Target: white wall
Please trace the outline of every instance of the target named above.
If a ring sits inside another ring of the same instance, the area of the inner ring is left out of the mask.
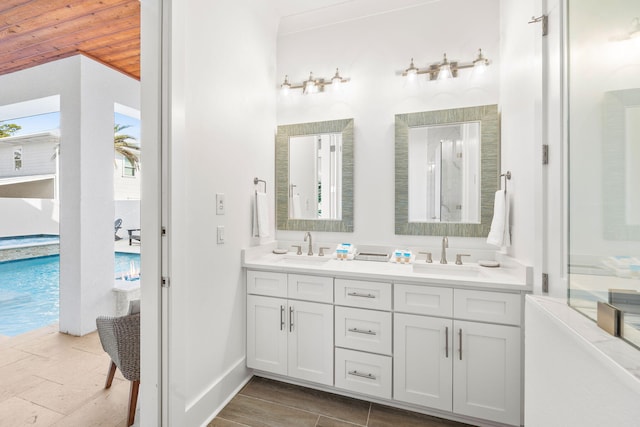
[[[502,61],[500,89],[502,159],[501,157],[502,171],[511,170],[512,178],[507,184],[510,197],[510,214],[512,222],[512,245],[508,253],[528,265],[534,265],[535,277],[540,275],[540,260],[536,258],[536,235],[539,231],[537,221],[539,217],[535,201],[541,194],[536,185],[540,178],[538,171],[541,167],[536,161],[541,139],[539,132],[540,122],[541,68],[536,59],[536,43],[535,32],[541,32],[540,24],[533,25],[527,24],[534,12],[533,1],[518,2],[501,1],[501,45]]]
[[[171,101],[167,112],[169,119],[169,202],[168,215],[170,288],[169,293],[169,400],[170,426],[201,426],[249,375],[245,365],[245,291],[239,250],[251,244],[251,202],[254,190],[253,177],[268,178],[273,175],[274,159],[275,99],[276,15],[268,3],[261,0],[194,0],[187,2],[173,2],[171,12],[169,96]],[[215,215],[215,193],[224,193],[226,198],[226,215]],[[216,228],[225,226],[225,245],[216,245]],[[152,169],[145,154],[145,171],[153,174]],[[145,148],[151,140],[145,136]]]
[[[29,235],[36,234],[58,234],[59,224],[59,202],[51,199],[24,199],[2,198],[0,201],[0,212],[2,212],[2,221],[0,221],[0,237]]]
[[[114,101],[139,108],[139,82],[83,56],[79,55],[6,75],[0,76],[2,91],[1,105],[51,96],[60,95],[60,113],[61,147],[59,156],[60,174],[60,286],[61,290],[59,330],[75,335],[82,335],[95,330],[95,319],[99,314],[111,312],[114,270],[113,247],[113,123]]]
[[[315,233],[314,242],[350,241],[359,244],[373,244],[406,246],[438,246],[441,238],[434,236],[395,236],[394,231],[394,114],[464,107],[498,103],[501,69],[499,0],[468,1],[452,0],[444,2],[435,2],[304,31],[279,35],[278,39],[277,78],[269,88],[276,88],[287,74],[291,83],[300,83],[308,78],[311,70],[316,77],[331,78],[338,66],[342,76],[352,78],[341,94],[327,93],[302,96],[300,90],[293,91],[287,99],[279,95],[277,115],[278,125],[349,118],[354,118],[354,233]],[[493,62],[481,79],[471,79],[471,70],[461,70],[458,78],[447,82],[426,81],[426,76],[421,74],[419,85],[413,86],[398,74],[408,67],[412,56],[418,68],[441,61],[445,52],[450,60],[469,62],[476,58],[479,47]],[[483,239],[453,237],[449,239],[451,248],[460,247],[490,248]],[[277,240],[302,240],[303,232],[277,231]],[[295,28],[291,21],[296,16],[283,19],[283,28]],[[270,194],[274,191],[273,172],[268,181]]]

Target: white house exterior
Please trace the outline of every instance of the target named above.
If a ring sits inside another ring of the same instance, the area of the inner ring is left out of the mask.
[[[32,134],[0,138],[0,198],[24,198],[57,199],[58,166],[57,157],[57,151],[60,140],[59,130]],[[114,159],[114,200],[140,200],[140,184],[141,170],[137,170],[121,155],[116,153]]]
[[[24,198],[57,199],[57,183],[58,165],[56,152],[60,139],[59,132],[54,131],[0,138],[0,197],[9,198]]]
[[[123,200],[140,200],[140,189],[141,169],[136,170],[127,159],[117,153],[115,154],[114,183],[114,200],[118,201]]]

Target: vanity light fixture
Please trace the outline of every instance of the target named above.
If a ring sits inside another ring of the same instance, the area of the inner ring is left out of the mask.
[[[302,89],[303,94],[311,94],[325,91],[324,90],[325,86],[332,85],[337,86],[351,80],[348,78],[343,78],[340,74],[337,67],[334,76],[330,79],[318,78],[314,77],[312,72],[310,73],[309,78],[302,83],[298,84],[291,84],[288,80],[288,75],[286,75],[284,81],[280,86],[283,95],[287,95],[291,89]]]
[[[449,61],[446,54],[443,55],[443,61],[438,63],[433,64],[426,68],[422,69],[416,68],[412,59],[409,67],[401,74],[411,80],[415,79],[418,74],[429,74],[429,80],[442,80],[457,77],[459,69],[473,68],[477,73],[482,73],[486,67],[490,64],[490,60],[484,57],[481,49],[479,49],[477,58],[469,63],[459,63],[455,61]]]

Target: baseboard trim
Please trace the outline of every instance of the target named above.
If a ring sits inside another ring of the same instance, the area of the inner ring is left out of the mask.
[[[246,358],[243,357],[231,366],[202,392],[196,397],[186,404],[185,413],[187,422],[186,425],[205,427],[224,407],[251,378],[253,373],[246,366]]]

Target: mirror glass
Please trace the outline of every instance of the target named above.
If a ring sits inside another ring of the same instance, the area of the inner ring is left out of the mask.
[[[353,119],[338,120],[278,126],[276,138],[276,220],[278,230],[353,232]]]
[[[497,105],[482,106],[395,115],[395,174],[396,192],[395,209],[396,235],[442,235],[472,237],[486,237],[489,231],[493,212],[494,195],[499,185],[499,121]]]
[[[324,133],[311,135],[295,136],[289,137],[289,187],[290,191],[289,210],[289,219],[334,219],[339,220],[342,216],[342,133]]]
[[[602,159],[603,163],[603,198],[604,204],[607,208],[603,210],[603,225],[605,238],[609,240],[640,240],[640,196],[638,192],[636,183],[640,182],[640,170],[637,166],[640,162],[640,89],[635,88],[604,93],[604,135],[606,143],[603,147]]]
[[[640,154],[640,105],[634,105],[625,107],[625,118],[626,130],[625,134],[626,168],[626,183],[640,183]],[[637,188],[633,185],[626,185],[626,191],[627,223],[630,225],[640,225],[640,199]]]
[[[409,194],[409,222],[433,222],[480,223],[480,181],[479,177],[480,167],[480,121],[440,125],[410,127],[409,132],[408,148],[409,170],[408,184]]]

